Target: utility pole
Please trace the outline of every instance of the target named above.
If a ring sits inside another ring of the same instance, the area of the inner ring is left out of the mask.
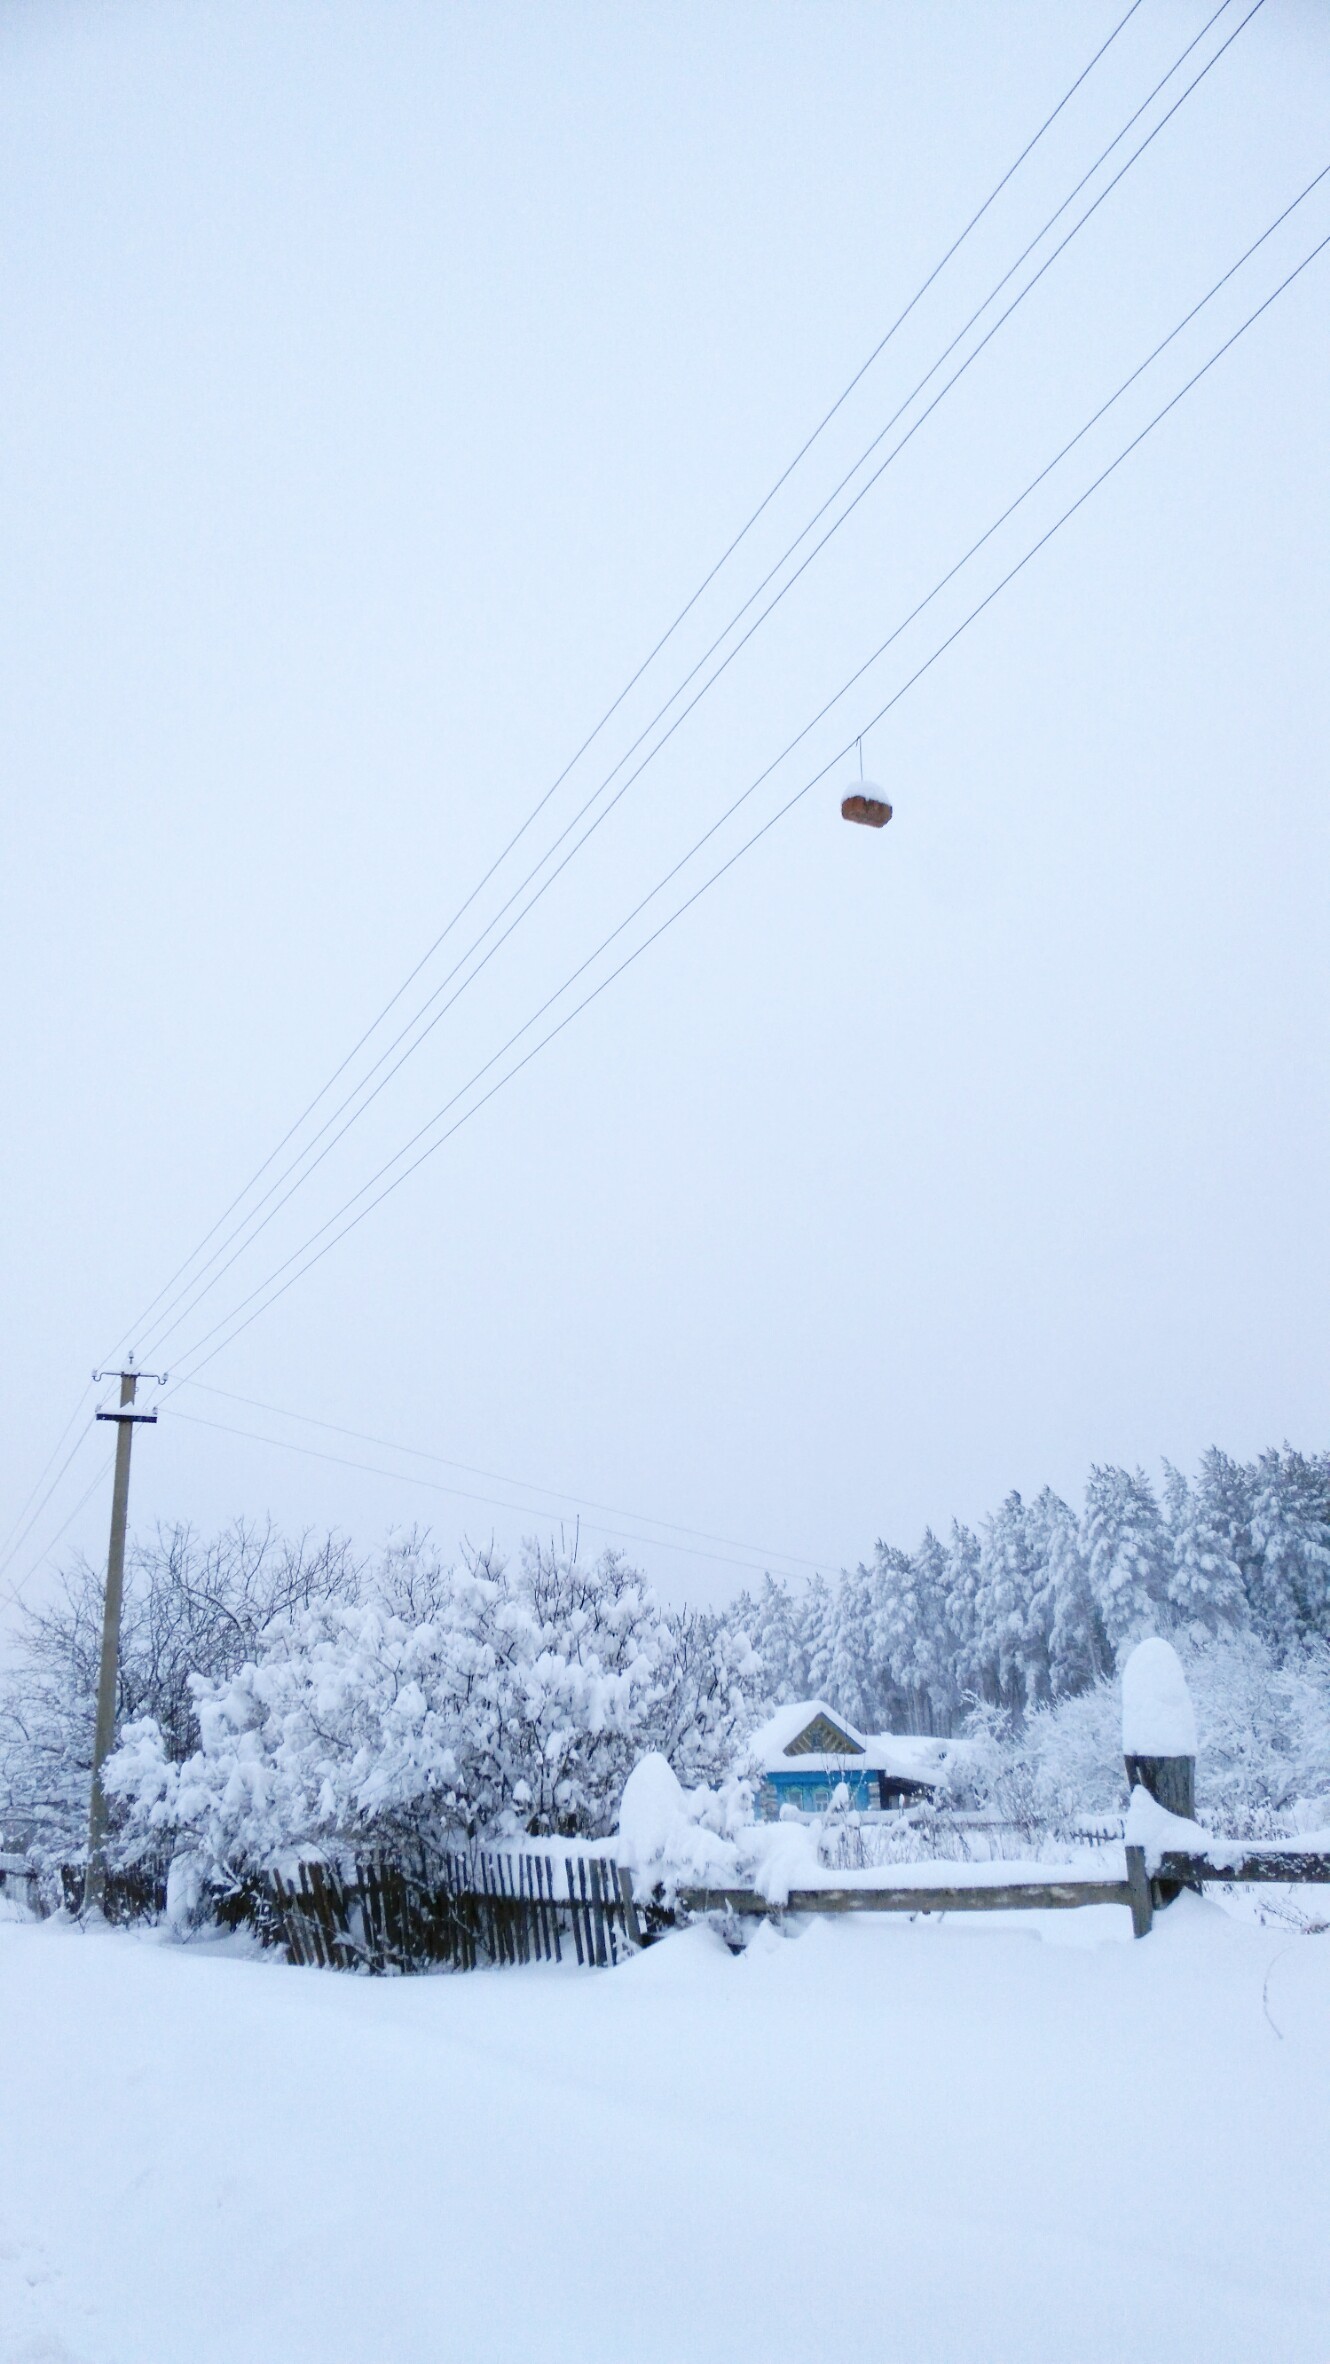
[[[102,1910],[105,1888],[105,1840],[107,1812],[100,1771],[114,1744],[118,1686],[120,1635],[132,1433],[137,1424],[155,1424],[158,1414],[135,1407],[138,1378],[160,1376],[136,1372],[131,1355],[128,1368],[120,1372],[120,1406],[97,1411],[96,1419],[118,1424],[93,1754],[87,1862],[83,1898],[84,1914]],[[111,1374],[93,1373],[95,1382]]]

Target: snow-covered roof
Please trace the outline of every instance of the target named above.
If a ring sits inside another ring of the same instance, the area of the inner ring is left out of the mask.
[[[867,1739],[851,1723],[819,1698],[788,1703],[778,1709],[752,1736],[748,1746],[754,1761],[765,1767],[785,1761],[790,1747],[818,1718],[823,1718],[843,1733],[852,1745],[849,1755],[862,1755],[867,1753]],[[807,1752],[798,1752],[797,1758],[788,1759],[791,1764],[806,1762]]]
[[[869,1747],[876,1752],[873,1760],[881,1769],[905,1778],[928,1782],[941,1780],[947,1766],[970,1745],[962,1740],[929,1736],[889,1733],[870,1736]]]
[[[938,1782],[951,1755],[964,1744],[945,1739],[901,1734],[865,1734],[821,1699],[792,1702],[778,1709],[751,1737],[745,1754],[754,1772],[801,1772],[839,1778],[854,1770],[881,1771],[905,1780]],[[823,1751],[792,1748],[817,1719],[825,1719],[852,1744],[846,1751]]]

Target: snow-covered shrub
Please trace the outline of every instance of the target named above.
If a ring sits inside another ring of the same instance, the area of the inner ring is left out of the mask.
[[[1179,1648],[1198,1724],[1196,1811],[1203,1823],[1234,1836],[1263,1837],[1296,1827],[1300,1801],[1323,1799],[1330,1791],[1330,1645],[1313,1639],[1282,1659],[1269,1642],[1249,1631]],[[1020,1723],[1000,1712],[980,1707],[968,1721],[972,1747],[954,1773],[953,1803],[990,1812],[1029,1831],[1067,1829],[1096,1814],[1120,1812],[1126,1804],[1120,1679],[1106,1678],[1079,1695],[1041,1709]]]
[[[152,1718],[127,1726],[106,1774],[107,1789],[124,1810],[126,1850],[182,1845],[229,1874],[305,1843],[608,1831],[629,1770],[653,1746],[693,1779],[721,1772],[751,1711],[743,1681],[748,1657],[739,1637],[715,1620],[669,1616],[621,1555],[609,1551],[593,1562],[530,1543],[514,1565],[483,1553],[448,1571],[415,1549],[396,1555],[381,1586],[350,1607],[320,1607],[272,1629],[254,1658],[221,1680],[196,1679],[193,1690],[200,1745],[179,1763]]]
[[[643,1897],[659,1892],[668,1900],[678,1884],[724,1886],[740,1878],[740,1840],[752,1824],[752,1787],[734,1780],[718,1791],[702,1787],[687,1791],[664,1756],[651,1751],[634,1766],[625,1784],[618,1814],[616,1853],[621,1864],[633,1872],[636,1891]]]
[[[118,1712],[122,1725],[151,1716],[168,1757],[181,1761],[199,1742],[192,1686],[194,1677],[223,1678],[239,1668],[274,1626],[320,1603],[355,1599],[363,1570],[346,1542],[338,1537],[282,1539],[270,1527],[240,1523],[208,1542],[182,1524],[133,1543],[127,1555],[121,1637]],[[0,1826],[52,1854],[75,1851],[86,1836],[96,1689],[100,1652],[104,1570],[79,1557],[63,1572],[51,1601],[26,1613],[17,1632],[14,1660],[0,1687]]]

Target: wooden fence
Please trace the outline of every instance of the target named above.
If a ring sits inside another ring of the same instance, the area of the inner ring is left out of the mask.
[[[154,1861],[106,1871],[102,1907],[106,1919],[116,1925],[128,1925],[141,1918],[158,1916],[166,1909],[167,1863]],[[84,1863],[63,1863],[49,1877],[50,1883],[58,1882],[59,1899],[68,1913],[77,1916],[83,1909],[85,1875]]]
[[[292,1878],[271,1872],[265,1883],[273,1921],[271,1931],[295,1963],[384,1974],[444,1966],[467,1971],[483,1964],[514,1965],[574,1958],[580,1966],[611,1967],[643,1941],[629,1877],[606,1857],[565,1857],[470,1850],[422,1857],[414,1865],[390,1856],[358,1857],[348,1871],[315,1858],[302,1861]]]
[[[1100,1904],[1122,1905],[1131,1911],[1135,1936],[1148,1934],[1155,1912],[1172,1901],[1182,1889],[1229,1883],[1330,1883],[1330,1854],[1296,1846],[1237,1847],[1217,1844],[1215,1853],[1164,1852],[1154,1875],[1149,1871],[1142,1847],[1126,1846],[1127,1877],[1119,1881],[1073,1877],[1037,1881],[830,1887],[791,1891],[784,1905],[774,1905],[754,1890],[685,1888],[678,1892],[677,1907],[685,1915],[777,1916],[783,1913],[897,1912],[915,1914],[988,1910],[1068,1909]]]

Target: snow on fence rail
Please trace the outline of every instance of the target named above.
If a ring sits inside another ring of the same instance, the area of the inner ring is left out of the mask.
[[[1174,1900],[1181,1889],[1221,1883],[1330,1883],[1330,1852],[1274,1845],[1255,1849],[1217,1840],[1212,1851],[1165,1849],[1152,1859],[1142,1845],[1126,1847],[1127,1877],[1121,1880],[1065,1878],[958,1881],[908,1881],[892,1886],[866,1885],[791,1889],[782,1901],[774,1901],[753,1889],[684,1887],[677,1890],[676,1908],[686,1916],[721,1914],[780,1917],[783,1913],[898,1912],[921,1914],[976,1910],[1069,1909],[1101,1904],[1121,1905],[1131,1910],[1135,1935],[1147,1935],[1155,1912]]]

